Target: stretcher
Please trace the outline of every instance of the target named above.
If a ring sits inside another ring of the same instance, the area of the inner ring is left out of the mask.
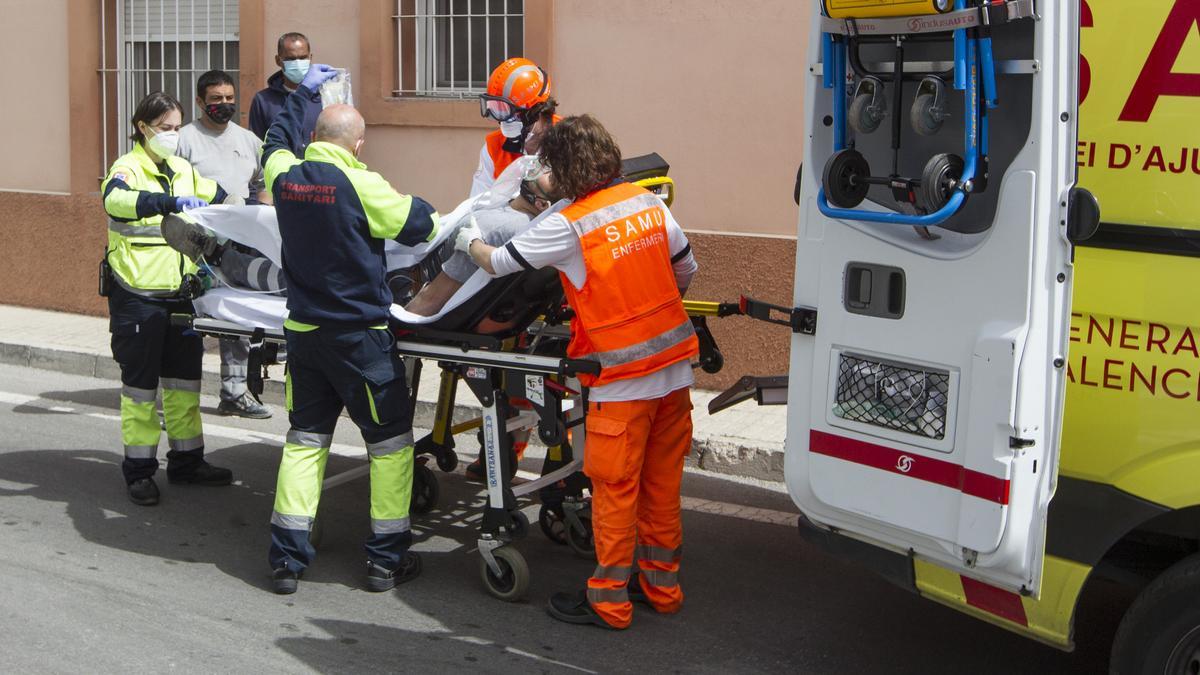
[[[598,374],[599,363],[566,357],[570,317],[556,270],[543,268],[491,280],[480,270],[463,287],[476,283],[462,299],[456,294],[435,317],[411,317],[394,307],[389,327],[395,336],[395,350],[406,360],[406,374],[414,405],[424,361],[433,361],[441,371],[433,429],[416,442],[412,513],[421,514],[436,507],[439,480],[426,464],[431,457],[445,473],[456,469],[455,435],[478,429],[487,497],[477,541],[481,579],[490,594],[507,602],[522,599],[528,588],[531,572],[522,554],[512,544],[528,534],[530,522],[518,507],[519,499],[540,499],[539,526],[546,536],[585,557],[594,557],[587,478],[581,473],[587,393],[576,378],[580,373]],[[262,393],[262,364],[271,362],[271,351],[286,340],[282,325],[286,310],[285,298],[239,294],[223,289],[195,300],[199,316],[176,315],[171,320],[206,336],[250,339],[251,348],[250,389]],[[724,361],[707,325],[707,318],[736,313],[737,305],[686,301],[702,348],[697,367],[717,373]],[[548,449],[539,478],[515,484],[514,432],[533,430]],[[666,175],[668,166],[657,154],[626,161],[626,174],[667,201],[674,198],[674,185]],[[454,423],[455,398],[461,381],[479,401],[483,412],[478,419]],[[321,487],[326,490],[368,474],[366,465],[327,478]],[[253,243],[270,257],[275,255],[272,242],[262,239]],[[318,544],[322,526],[319,512],[311,536]]]

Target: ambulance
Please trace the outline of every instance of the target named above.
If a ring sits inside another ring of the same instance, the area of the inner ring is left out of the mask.
[[[1200,0],[826,0],[815,3],[806,74],[805,139],[793,305],[781,321],[792,327],[789,377],[743,380],[744,397],[789,405],[785,470],[787,488],[802,512],[801,535],[840,558],[855,561],[928,599],[1064,650],[1072,649],[1075,612],[1089,578],[1101,577],[1130,584],[1137,592],[1114,637],[1110,667],[1117,673],[1200,673],[1200,126]]]

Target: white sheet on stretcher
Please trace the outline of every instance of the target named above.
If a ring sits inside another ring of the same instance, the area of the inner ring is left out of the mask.
[[[274,208],[269,206],[224,206],[218,205],[191,210],[186,213],[198,223],[220,236],[257,249],[281,268],[281,239]],[[438,233],[432,241],[414,246],[405,246],[393,241],[386,242],[387,270],[403,269],[417,264],[456,233],[459,225],[471,212],[504,205],[517,195],[525,164],[518,159],[504,171],[492,190],[464,201],[452,212],[441,217]],[[281,330],[287,315],[286,298],[227,286],[211,290],[192,302],[198,314],[247,326]],[[432,323],[462,304],[491,281],[486,272],[479,268],[451,297],[439,312],[428,317],[409,312],[396,303],[391,306],[391,315],[404,324]],[[531,221],[530,226],[565,207],[569,203],[563,199]]]

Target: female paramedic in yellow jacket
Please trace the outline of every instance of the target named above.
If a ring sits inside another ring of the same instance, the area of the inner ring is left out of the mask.
[[[160,493],[152,477],[158,469],[157,451],[161,429],[154,405],[160,383],[167,438],[167,477],[171,484],[228,485],[232,479],[231,471],[205,463],[199,400],[203,347],[201,338],[193,332],[170,324],[170,314],[193,312],[184,287],[194,282],[195,264],[167,244],[160,234],[162,216],[225,200],[227,193],[214,182],[199,175],[188,162],[176,156],[183,109],[175,97],[156,91],[139,102],[132,119],[134,148],[114,162],[102,186],[104,207],[108,217],[108,242],[101,280],[102,293],[108,296],[112,353],[122,372],[121,427],[125,458],[122,467],[131,500],[138,505],[156,505]]]

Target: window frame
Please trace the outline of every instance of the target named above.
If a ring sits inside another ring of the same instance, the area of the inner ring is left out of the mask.
[[[395,86],[398,81],[398,38],[395,25],[396,7],[395,0],[363,0],[360,11],[360,60],[361,80],[356,76],[356,97],[360,109],[371,125],[416,126],[493,129],[495,123],[480,117],[478,103],[474,96],[463,98],[437,98],[429,96],[395,96]],[[553,0],[524,0],[524,56],[544,66],[552,73],[551,54],[553,18]]]

